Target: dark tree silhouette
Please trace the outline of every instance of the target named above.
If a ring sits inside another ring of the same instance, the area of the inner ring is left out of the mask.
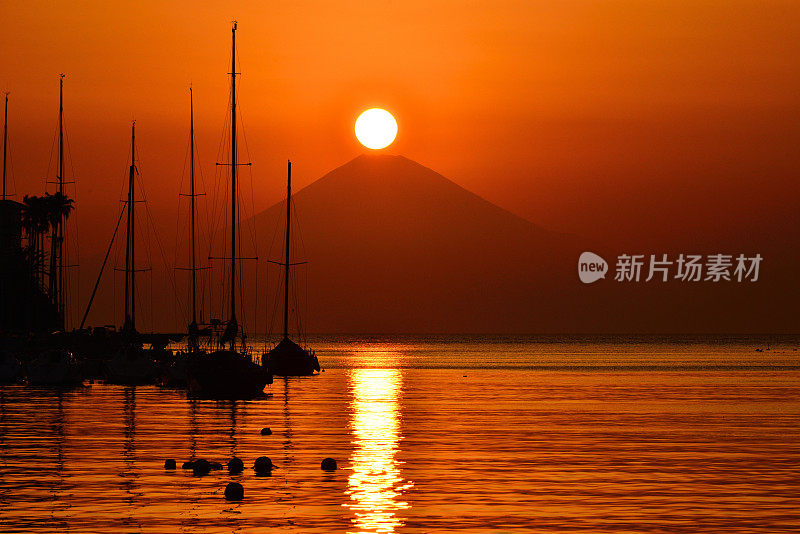
[[[27,258],[31,271],[32,278],[36,281],[37,284],[41,284],[45,261],[44,240],[44,236],[50,228],[50,222],[43,197],[26,195],[23,200],[22,217],[22,224],[27,237],[27,245],[26,250]]]
[[[53,302],[57,304],[58,298],[57,292],[64,290],[57,286],[64,281],[59,280],[59,271],[60,267],[59,262],[63,262],[63,257],[57,251],[63,242],[63,227],[72,210],[74,209],[73,200],[59,191],[54,194],[46,193],[43,199],[44,207],[44,215],[47,219],[48,224],[51,231],[51,241],[50,262],[48,292]]]

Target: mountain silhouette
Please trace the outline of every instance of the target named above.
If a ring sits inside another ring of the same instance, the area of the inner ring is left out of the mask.
[[[402,156],[362,155],[338,168],[293,195],[293,232],[299,227],[301,249],[292,253],[292,261],[310,261],[305,274],[298,268],[297,281],[304,285],[307,276],[308,312],[303,324],[311,332],[439,332],[515,332],[564,331],[564,319],[553,314],[552,303],[567,286],[575,287],[576,260],[580,251],[575,237],[550,232],[479,197],[432,170]],[[276,228],[279,237],[285,227],[285,202],[281,202],[254,217],[259,233]],[[281,240],[262,235],[258,247],[260,253],[271,249],[273,259],[282,259]],[[270,278],[270,289],[277,290],[280,280],[277,268]]]
[[[792,280],[788,267],[773,265],[758,283],[688,283],[675,280],[646,282],[646,266],[639,282],[615,282],[616,257],[622,253],[651,254],[669,253],[674,259],[680,253],[714,254],[721,250],[689,247],[685,250],[624,250],[612,241],[598,244],[581,237],[549,231],[479,197],[436,172],[402,156],[368,154],[342,165],[293,195],[293,262],[309,261],[293,269],[293,287],[301,299],[293,303],[292,324],[312,333],[755,333],[796,331],[797,319],[785,313],[788,303],[785,280]],[[282,262],[285,202],[280,202],[256,216],[259,256]],[[583,285],[577,276],[578,258],[583,251],[592,251],[607,259],[609,272],[603,281]],[[281,307],[281,269],[270,266],[267,291],[273,317]],[[260,317],[258,325],[271,323]]]

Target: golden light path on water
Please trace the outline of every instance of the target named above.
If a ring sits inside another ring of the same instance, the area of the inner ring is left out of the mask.
[[[403,500],[403,493],[412,487],[414,483],[403,481],[396,456],[401,438],[400,427],[400,412],[398,398],[402,384],[401,369],[351,369],[349,375],[349,381],[352,394],[350,424],[354,442],[354,449],[350,459],[353,471],[348,480],[347,494],[351,501],[342,505],[353,511],[354,516],[352,520],[356,532],[392,533],[403,524],[402,518],[397,515],[397,511],[408,508],[408,503]]]

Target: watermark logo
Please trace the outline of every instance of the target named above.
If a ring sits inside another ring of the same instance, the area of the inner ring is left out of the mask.
[[[592,283],[600,279],[605,277],[608,271],[608,264],[604,259],[596,254],[587,251],[582,253],[579,258],[578,267],[578,274],[581,281],[586,284]]]
[[[751,256],[743,254],[712,254],[704,256],[697,254],[680,254],[676,257],[665,254],[622,254],[617,257],[613,279],[617,282],[648,282],[652,281],[663,282],[674,280],[685,282],[755,282],[759,280],[760,268],[763,258],[759,253]],[[606,277],[609,270],[606,260],[591,252],[584,252],[579,256],[578,271],[580,280],[584,283],[589,284]]]

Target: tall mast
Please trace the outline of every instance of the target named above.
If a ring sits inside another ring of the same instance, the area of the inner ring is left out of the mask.
[[[284,317],[283,332],[284,338],[288,338],[288,317],[289,295],[289,282],[290,252],[290,220],[291,198],[291,161],[288,161],[287,194],[286,219],[285,244],[285,261],[284,266],[285,270],[284,283]]]
[[[131,164],[129,170],[129,176],[127,206],[126,255],[125,280],[125,316],[123,330],[130,332],[135,332],[135,250],[134,229],[135,201],[134,197],[135,183],[135,121],[132,121],[131,150]]]
[[[196,326],[197,322],[196,311],[196,265],[195,222],[195,184],[194,151],[193,101],[192,89],[190,86],[190,202],[191,220],[190,224],[191,230],[191,291],[192,313],[192,324]]]
[[[65,323],[64,269],[63,252],[63,239],[65,218],[63,213],[58,215],[52,228],[49,282],[49,293],[56,308],[59,329],[64,329]],[[59,149],[57,169],[57,176],[58,194],[63,201],[64,195],[64,139],[63,116],[63,85],[64,73],[59,75],[59,103],[58,126],[58,143]]]
[[[2,180],[2,200],[6,200],[7,195],[6,192],[7,159],[7,121],[8,99],[8,91],[5,94],[4,120],[3,141],[3,157]]]
[[[60,76],[59,101],[59,152],[58,175],[59,192],[64,195],[64,151],[63,118],[63,80],[65,75],[62,73]]]
[[[65,277],[64,268],[64,227],[65,223],[64,216],[60,215],[57,225],[57,241],[56,245],[57,249],[56,295],[58,315],[62,331],[65,326],[65,294],[64,281]],[[60,73],[59,108],[59,164],[58,179],[59,193],[63,196],[65,192],[64,167],[64,138],[63,115],[63,80],[65,75]]]
[[[234,20],[232,30],[231,81],[231,193],[231,258],[230,271],[231,275],[230,284],[230,324],[236,324],[236,309],[235,288],[236,276],[235,272],[236,266],[236,191],[237,161],[236,138],[236,90],[235,33],[237,28],[237,24]],[[235,344],[235,334],[231,342],[231,350]]]

